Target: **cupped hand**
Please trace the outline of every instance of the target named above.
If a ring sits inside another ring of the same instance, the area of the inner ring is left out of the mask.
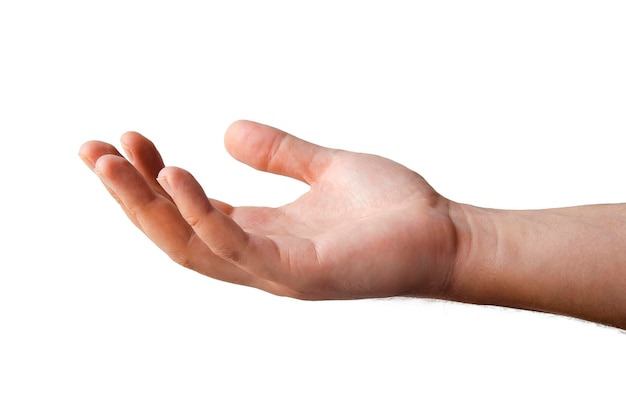
[[[442,297],[454,275],[457,233],[450,216],[451,202],[440,195],[420,176],[402,165],[382,157],[322,147],[300,139],[274,128],[248,121],[238,121],[231,125],[225,134],[225,147],[234,158],[257,169],[294,178],[309,184],[310,190],[293,202],[280,207],[234,207],[206,196],[202,188],[190,173],[180,168],[164,166],[161,156],[152,142],[134,131],[124,134],[121,139],[127,160],[111,144],[95,141],[84,143],[79,152],[82,159],[96,173],[136,226],[175,261],[202,274],[225,281],[255,287],[275,294],[305,299],[347,299],[398,296]]]

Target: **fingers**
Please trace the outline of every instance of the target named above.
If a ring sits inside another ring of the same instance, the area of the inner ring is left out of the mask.
[[[179,264],[213,278],[255,287],[272,289],[276,292],[281,291],[278,287],[247,273],[231,263],[213,254],[204,242],[198,238],[189,224],[183,217],[174,203],[155,189],[138,169],[123,157],[110,144],[93,141],[84,144],[81,148],[80,155],[99,177],[133,223],[141,230],[160,248]],[[228,204],[216,203],[231,208]]]
[[[121,138],[122,146],[128,158],[133,164],[136,169],[144,178],[153,190],[170,200],[169,196],[156,181],[156,177],[158,173],[164,166],[163,161],[157,149],[151,141],[136,132],[127,132]],[[99,158],[106,155],[122,156],[117,149],[108,143],[97,141],[89,141],[82,145],[79,151],[79,155],[88,166],[93,170]]]
[[[195,180],[191,174],[179,168],[167,167],[159,173],[158,181],[170,192],[174,202],[185,220],[199,237],[217,257],[227,261],[258,277],[271,277],[270,267],[279,265],[279,253],[277,247],[268,237],[246,232],[229,216],[215,207],[205,194],[199,183]]]
[[[111,154],[107,154],[98,158],[94,167],[94,171],[104,183],[132,221],[153,241],[166,252],[177,251],[187,243],[193,232],[179,214],[174,204],[154,189],[146,180],[138,170],[123,157]]]
[[[225,145],[230,154],[236,159],[257,169],[294,178],[311,184],[330,163],[335,150],[319,146],[305,141],[272,127],[248,121],[237,121],[228,128],[225,135]]]
[[[228,215],[234,209],[228,204],[207,198],[198,183],[186,171],[174,168],[162,169],[162,160],[153,144],[139,134],[127,133],[122,138],[123,145],[129,158],[133,160],[133,165],[111,145],[103,142],[91,141],[84,144],[78,154],[98,176],[135,225],[176,262],[200,273],[217,279],[262,289],[277,294],[288,294],[288,288],[239,267],[250,264],[242,260],[259,260],[258,253],[263,254],[270,260],[271,249],[263,251],[255,251],[259,237],[247,234]],[[170,196],[156,179],[158,170],[166,174],[160,179],[169,190],[168,179],[174,183],[174,195],[183,208],[179,209]]]
[[[80,156],[85,162],[98,176],[109,192],[118,202],[130,220],[160,247],[167,252],[180,251],[180,247],[186,245],[193,232],[187,223],[183,220],[169,196],[156,181],[156,173],[153,177],[149,174],[155,171],[162,162],[153,144],[138,134],[132,133],[127,144],[127,152],[134,155],[134,160],[139,169],[123,157],[112,145],[97,141],[89,141],[82,145],[79,152]]]
[[[136,132],[128,132],[122,135],[120,141],[128,159],[143,176],[151,187],[156,191],[169,199],[169,196],[161,187],[156,180],[159,171],[165,166],[162,158],[155,146],[153,142]]]
[[[112,145],[97,141],[86,142],[80,149],[79,155],[98,176],[132,221],[159,247],[178,263],[213,278],[259,288],[277,294],[292,294],[291,286],[280,281],[289,277],[289,249],[294,246],[284,243],[280,245],[272,237],[246,232],[230,215],[234,213],[232,206],[207,197],[198,182],[185,170],[164,166],[162,158],[153,143],[138,133],[128,132],[122,136],[121,141],[128,159],[124,158]],[[256,168],[293,177],[308,182],[313,181],[323,165],[328,163],[332,156],[332,150],[314,145],[267,126],[242,122],[231,127],[229,149],[233,155]]]
[[[103,156],[107,155],[114,157],[123,158],[119,152],[110,144],[98,141],[89,141],[82,145],[79,151],[79,155],[80,157],[90,169],[97,173],[95,167],[98,160]],[[120,205],[134,224],[138,227],[141,227],[134,218],[128,211],[124,204],[120,199],[109,183],[106,178],[102,178],[99,174],[100,179],[110,194]]]
[[[88,141],[81,146],[79,151],[79,155],[81,159],[85,162],[88,167],[93,170],[96,162],[102,155],[110,154],[112,155],[121,156],[121,154],[111,145],[107,143],[98,141]]]

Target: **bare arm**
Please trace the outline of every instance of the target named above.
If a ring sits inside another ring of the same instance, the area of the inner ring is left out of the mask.
[[[507,211],[478,208],[466,205],[457,206],[456,215],[459,234],[458,266],[449,296],[453,300],[482,304],[490,304],[562,314],[626,329],[626,205],[592,205],[554,209],[523,211]]]
[[[175,261],[206,276],[238,284],[251,286],[279,295],[308,299],[344,299],[404,296],[438,298],[478,304],[489,304],[562,314],[626,329],[626,205],[604,205],[530,211],[505,211],[479,208],[460,204],[440,195],[418,173],[383,157],[321,147],[265,125],[242,121],[233,124],[226,133],[225,146],[234,158],[257,169],[294,178],[309,185],[309,191],[297,199],[278,208],[236,207],[206,196],[203,188],[187,170],[166,166],[153,143],[137,133],[129,132],[121,138],[128,160],[109,143],[93,141],[81,146],[80,156],[97,175],[134,224]],[[227,174],[221,174],[219,181],[227,181]]]

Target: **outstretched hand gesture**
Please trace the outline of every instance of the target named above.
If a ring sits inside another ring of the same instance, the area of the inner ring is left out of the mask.
[[[80,148],[80,156],[99,177],[133,223],[175,261],[202,274],[225,281],[254,287],[276,294],[305,299],[342,299],[395,296],[442,296],[453,279],[457,246],[457,231],[450,215],[452,202],[437,194],[421,176],[401,165],[382,157],[326,148],[305,141],[274,128],[248,121],[238,121],[231,125],[225,135],[225,148],[236,159],[257,169],[293,178],[309,185],[310,190],[296,200],[281,207],[234,207],[206,196],[202,188],[190,173],[180,168],[166,167],[154,144],[138,133],[130,132],[123,135],[121,141],[126,159],[111,144],[95,141],[87,142]]]

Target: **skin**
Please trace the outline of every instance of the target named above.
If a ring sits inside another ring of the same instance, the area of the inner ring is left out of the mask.
[[[383,157],[321,147],[271,127],[248,121],[236,121],[226,130],[224,147],[236,159],[259,170],[294,178],[309,185],[309,191],[293,202],[280,207],[235,207],[208,197],[190,173],[178,167],[166,167],[154,144],[137,132],[124,133],[121,142],[126,158],[111,144],[97,141],[85,142],[78,155],[95,172],[134,224],[178,264],[213,278],[260,289],[278,295],[310,300],[415,296],[512,307],[562,314],[626,329],[626,209],[624,205],[603,205],[535,211],[500,211],[456,203],[438,194],[418,173]]]

